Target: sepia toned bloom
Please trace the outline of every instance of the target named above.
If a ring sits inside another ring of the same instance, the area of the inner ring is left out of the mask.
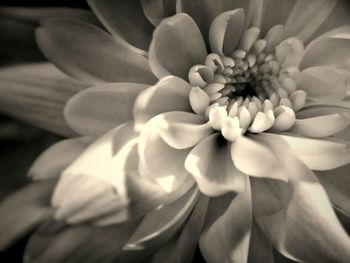
[[[350,258],[350,239],[340,223],[333,207],[346,216],[350,215],[348,170],[350,161],[349,138],[350,110],[350,27],[339,13],[346,8],[345,2],[329,0],[298,1],[256,0],[245,1],[225,0],[140,1],[90,0],[90,5],[100,22],[90,16],[61,16],[43,20],[36,32],[38,45],[47,58],[67,75],[60,72],[49,63],[8,68],[0,72],[1,89],[8,95],[8,104],[3,111],[71,138],[63,140],[49,148],[38,158],[28,172],[34,183],[5,199],[0,207],[2,236],[0,240],[0,248],[6,248],[18,237],[38,226],[28,241],[25,256],[26,262],[46,262],[53,259],[57,262],[191,262],[197,245],[206,262],[275,262],[274,249],[290,260],[301,262],[348,262]],[[19,102],[21,109],[14,107]]]

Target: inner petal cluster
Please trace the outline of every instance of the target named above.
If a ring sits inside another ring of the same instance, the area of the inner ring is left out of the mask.
[[[190,83],[193,87],[190,93],[190,102],[194,112],[207,117],[212,128],[221,132],[225,139],[232,141],[239,136],[247,132],[260,133],[268,130],[283,131],[290,129],[295,122],[295,113],[304,107],[306,99],[306,92],[297,89],[296,79],[299,72],[298,63],[298,54],[303,53],[303,43],[295,37],[283,41],[272,51],[268,51],[266,39],[258,39],[259,29],[254,27],[246,30],[241,39],[237,49],[229,56],[212,53],[207,55],[203,65],[194,65],[190,70],[188,75]]]

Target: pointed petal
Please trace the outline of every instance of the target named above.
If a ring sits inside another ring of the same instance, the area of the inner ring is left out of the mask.
[[[114,39],[107,33],[97,27],[82,21],[71,19],[51,19],[45,21],[44,25],[37,30],[37,40],[40,47],[44,54],[64,71],[78,79],[91,83],[112,82],[133,82],[150,84],[155,82],[155,78],[150,71],[147,59],[122,45],[119,41]],[[102,46],[104,48],[95,48]]]
[[[148,20],[155,26],[157,26],[161,21],[163,19],[170,16],[174,15],[176,12],[176,0],[141,0],[141,3],[143,11]]]
[[[29,171],[29,176],[34,180],[40,180],[52,178],[58,178],[61,174],[61,172],[69,166],[88,146],[92,141],[92,139],[87,137],[78,137],[80,138],[75,138],[63,140],[55,144],[43,152],[35,161],[32,165]]]
[[[327,18],[332,11],[335,6],[337,1],[331,0],[322,0],[312,1],[302,0],[298,0],[290,14],[287,21],[285,25],[286,32],[286,36],[295,36],[304,41],[308,40],[311,36],[320,26]]]
[[[157,126],[157,117],[155,117],[146,124],[141,133],[139,140],[138,148],[140,160],[140,167],[139,167],[141,175],[153,179],[167,192],[172,192],[179,188],[185,181],[191,178],[185,169],[184,164],[186,157],[191,149],[184,149],[180,150],[170,147],[161,136],[161,132]]]
[[[40,263],[49,262],[53,260],[58,263],[77,263],[86,261],[87,259],[91,262],[104,262],[108,263],[117,262],[138,262],[142,259],[147,259],[147,252],[127,252],[122,250],[123,245],[139,223],[138,219],[137,221],[130,221],[126,223],[104,227],[98,227],[86,224],[84,225],[66,225],[55,221],[46,223],[31,236],[27,245],[24,258],[29,263],[35,262]]]
[[[270,242],[261,230],[256,221],[253,218],[252,226],[250,243],[248,261],[249,263],[260,262],[258,261],[269,263],[273,263],[275,262],[273,252],[273,248]]]
[[[168,241],[177,231],[182,225],[189,215],[198,199],[198,190],[194,188],[173,203],[167,205],[160,209],[147,214],[142,221],[140,225],[129,239],[124,247],[127,250],[138,250],[161,245]]]
[[[135,102],[134,106],[134,110],[135,128],[140,131],[142,127],[148,121],[157,115],[165,112],[172,111],[182,111],[191,112],[191,107],[189,99],[189,96],[191,88],[190,84],[180,78],[173,76],[169,76],[163,78],[155,85],[140,93]]]
[[[246,185],[246,189],[235,197],[223,215],[217,218],[215,221],[201,236],[199,245],[202,253],[208,263],[221,262],[248,262],[248,255],[251,232],[252,218],[252,203],[250,185],[249,181],[247,180]]]
[[[55,216],[58,219],[73,223],[89,221],[93,220],[95,224],[107,225],[124,221],[136,216],[139,216],[154,208],[164,201],[165,202],[164,192],[155,184],[144,179],[137,174],[137,167],[138,163],[136,134],[132,130],[132,123],[121,125],[107,133],[88,147],[82,155],[70,166],[64,171],[56,188],[52,200],[52,205],[57,208]]]
[[[349,190],[350,183],[350,179],[349,172],[350,164],[340,167],[336,169],[328,171],[322,172],[317,172],[317,176],[320,181],[325,189],[335,207],[343,213],[348,217],[350,217],[350,188]]]
[[[191,17],[185,14],[178,14],[174,16],[163,20],[155,30],[153,34],[153,38],[150,46],[149,55],[150,66],[154,74],[159,78],[161,78],[167,75],[175,75],[187,80],[188,72],[192,66],[198,64],[203,64],[207,53],[205,45],[200,32],[196,24]]]
[[[216,133],[204,139],[197,145],[191,151],[187,157],[185,162],[185,166],[188,172],[196,179],[199,189],[205,194],[211,196],[217,196],[230,191],[240,192],[245,190],[245,187],[247,176],[238,170],[233,163],[230,152],[230,143],[225,142],[224,145],[220,144],[220,135]]]
[[[253,138],[249,138],[245,136],[242,136],[232,143],[231,150],[231,155],[235,166],[242,172],[251,176],[272,178],[282,180],[288,180],[288,177],[284,173],[280,163],[277,157],[269,147]]]
[[[350,74],[328,67],[313,67],[303,70],[298,76],[297,83],[298,89],[304,90],[307,94],[307,98],[314,101],[321,102],[337,102],[342,100],[346,95],[347,90],[350,86]]]
[[[234,10],[228,11],[221,14],[214,19],[210,26],[209,33],[209,40],[211,51],[216,53],[222,56],[225,54],[227,56],[231,56],[234,51],[235,51],[243,32],[245,20],[245,17],[243,9],[236,9]]]
[[[132,120],[133,116],[133,106],[137,96],[144,90],[149,87],[148,85],[133,83],[113,83],[109,84],[106,84],[87,89],[77,94],[68,101],[65,107],[64,112],[65,118],[70,127],[80,134],[96,137],[125,122]]]
[[[319,261],[336,261],[340,258],[349,259],[349,252],[350,240],[340,224],[330,204],[326,194],[322,187],[312,173],[309,172],[310,179],[297,183],[293,182],[289,184],[265,179],[253,179],[253,193],[254,215],[261,229],[279,251],[284,255],[292,259],[306,262]],[[307,251],[302,248],[308,247]]]
[[[10,115],[34,125],[57,133],[66,136],[71,136],[76,135],[67,124],[63,117],[63,108],[67,100],[86,86],[70,78],[61,72],[50,63],[34,63],[29,64],[4,68],[0,69],[0,110]]]
[[[301,65],[301,69],[303,69],[314,66],[334,66],[341,69],[350,70],[350,64],[348,61],[348,55],[350,51],[350,26],[344,26],[335,29],[331,31],[327,32],[314,40],[306,47],[303,59]]]
[[[335,134],[340,132],[346,128],[350,123],[350,114],[346,112],[342,113],[331,114],[314,117],[302,119],[296,119],[294,126],[290,130],[290,132],[306,136],[318,138],[323,137],[327,137]],[[323,124],[327,123],[327,125]]]
[[[201,194],[192,212],[180,233],[179,236],[176,236],[171,240],[155,254],[152,260],[152,263],[160,263],[164,262],[165,257],[169,263],[175,263],[179,262],[186,263],[191,263],[192,261],[205,220],[205,216],[207,211],[209,198]]]
[[[56,180],[45,180],[45,181],[33,183],[12,194],[1,202],[0,207],[0,218],[1,216],[0,225],[1,232],[0,243],[0,250],[3,250],[9,246],[19,238],[28,233],[35,227],[46,219],[51,216],[52,212],[49,201],[53,188],[56,183]]]
[[[116,1],[112,0],[89,0],[88,3],[100,20],[113,36],[116,39],[126,46],[130,46],[140,53],[145,53],[148,49],[152,35],[153,27],[149,21],[144,16],[140,1],[136,1],[120,0]]]
[[[273,150],[279,157],[287,172],[291,175],[289,183],[274,180],[264,179],[252,179],[252,186],[254,215],[261,229],[277,249],[285,256],[294,260],[307,262],[318,261],[336,261],[340,258],[348,259],[350,256],[349,252],[350,240],[346,233],[339,222],[331,206],[324,190],[313,173],[294,155],[286,143],[276,138],[272,138],[267,134],[261,134],[260,136]],[[307,250],[303,249],[308,246]]]
[[[167,144],[173,148],[178,149],[184,149],[189,148],[195,145],[214,131],[209,124],[207,118],[196,114],[186,112],[178,111],[173,111],[157,115],[157,116],[152,119],[156,126],[159,130],[160,135]]]

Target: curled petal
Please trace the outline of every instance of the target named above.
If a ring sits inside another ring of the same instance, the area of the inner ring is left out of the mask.
[[[207,53],[205,45],[200,32],[196,24],[191,17],[185,14],[178,14],[174,16],[163,20],[157,27],[154,32],[152,41],[150,46],[149,55],[150,66],[154,74],[159,78],[161,78],[167,75],[176,75],[186,80],[189,71],[192,66],[196,64],[203,64]]]
[[[112,83],[110,84],[106,84],[87,89],[77,94],[68,101],[65,107],[64,112],[65,118],[70,126],[77,132],[80,134],[96,137],[123,123],[133,119],[133,105],[139,93],[149,87],[148,85],[133,83]]]
[[[141,4],[144,14],[151,23],[155,26],[157,26],[161,21],[163,19],[170,16],[175,14],[176,12],[176,0],[141,0]]]
[[[188,172],[196,179],[199,189],[205,194],[211,196],[217,196],[230,191],[240,192],[245,190],[245,187],[247,176],[240,171],[234,166],[230,153],[230,144],[227,142],[222,145],[220,143],[220,139],[223,140],[218,133],[216,133],[204,139],[196,146],[192,150],[187,157],[185,162],[185,166]]]
[[[134,104],[134,110],[133,110],[135,122],[135,128],[140,131],[142,127],[145,123],[157,115],[165,112],[172,111],[184,111],[189,112],[191,111],[191,107],[189,99],[189,96],[191,88],[190,84],[180,78],[173,76],[169,76],[161,79],[156,85],[151,87],[140,93],[136,100]]]

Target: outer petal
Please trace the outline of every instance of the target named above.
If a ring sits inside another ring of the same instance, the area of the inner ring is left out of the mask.
[[[162,137],[158,127],[157,126],[157,116],[147,123],[145,127],[142,130],[139,140],[138,148],[140,159],[140,165],[139,169],[141,174],[146,177],[155,180],[166,192],[172,192],[178,189],[188,180],[191,178],[184,166],[185,159],[189,152],[189,149],[178,150],[169,146]]]
[[[248,262],[249,240],[250,242],[252,219],[252,203],[250,185],[249,181],[247,181],[245,191],[238,194],[233,200],[227,209],[202,235],[200,239],[200,249],[207,262],[211,263],[212,262]]]
[[[314,66],[334,66],[338,68],[344,69],[348,71],[350,68],[349,57],[348,55],[350,51],[350,26],[344,26],[328,32],[322,35],[314,40],[306,47],[304,56],[301,65],[301,69],[302,69]]]
[[[281,138],[287,142],[289,146],[299,159],[305,163],[309,169],[314,170],[330,170],[344,165],[350,163],[350,155],[349,142],[339,140],[323,139],[316,139],[296,136],[292,134],[277,134],[279,135],[268,134],[273,138]]]
[[[154,31],[153,38],[150,46],[149,55],[150,66],[154,74],[159,78],[172,74],[180,77],[187,80],[188,72],[192,66],[198,64],[203,64],[207,53],[205,45],[200,32],[196,24],[191,17],[185,14],[179,14],[170,18],[164,19]]]
[[[60,176],[61,172],[71,164],[88,146],[92,141],[92,139],[87,137],[80,137],[76,138],[63,140],[55,144],[43,152],[35,161],[31,167],[29,171],[29,175],[32,179],[37,180],[52,178],[56,178]]]
[[[155,85],[140,93],[135,102],[134,107],[134,112],[135,126],[137,130],[141,130],[142,126],[148,121],[152,118],[159,114],[170,111],[184,111],[189,112],[191,111],[191,107],[189,99],[189,95],[191,88],[190,84],[183,80],[177,77],[173,76],[170,76],[163,78]]]
[[[147,214],[143,219],[140,225],[129,239],[124,247],[127,250],[137,250],[144,249],[148,247],[156,247],[165,243],[177,232],[189,215],[198,199],[198,190],[193,187],[190,191],[174,202],[160,209]]]
[[[134,49],[143,54],[144,50],[148,50],[152,35],[153,27],[144,15],[141,6],[140,1],[136,1],[120,0],[116,1],[112,0],[88,0],[89,4],[95,13],[104,25],[111,33],[114,37],[124,45],[130,47],[130,43]]]
[[[146,180],[138,175],[137,170],[138,159],[137,152],[137,142],[136,135],[132,129],[132,123],[119,126],[106,134],[94,143],[69,167],[64,172],[55,190],[52,200],[52,205],[57,208],[55,216],[58,219],[67,221],[73,223],[81,222],[93,219],[96,224],[109,224],[116,223],[127,220],[131,217],[139,216],[151,209],[153,209],[161,203],[165,201],[164,192],[157,185]]]
[[[230,191],[240,192],[245,190],[246,181],[247,179],[246,175],[237,169],[233,163],[230,152],[231,145],[228,143],[220,144],[220,139],[223,140],[218,133],[216,133],[204,139],[197,145],[193,149],[186,158],[185,165],[186,169],[196,179],[199,189],[205,194],[211,196],[217,196]]]
[[[53,221],[48,222],[32,235],[27,245],[25,252],[25,260],[30,263],[35,262],[42,263],[47,262],[68,263],[91,262],[101,262],[112,263],[116,262],[120,263],[125,262],[138,262],[141,260],[147,260],[147,252],[142,253],[138,252],[123,251],[122,248],[127,239],[138,225],[139,221],[130,221],[126,223],[105,227],[98,227],[86,224],[84,225],[65,225],[59,222]]]
[[[350,193],[349,189],[350,183],[349,171],[350,165],[348,165],[332,170],[324,172],[317,172],[318,178],[324,187],[332,202],[334,206],[348,217],[350,217]]]
[[[337,1],[331,0],[322,0],[312,1],[302,0],[298,0],[293,9],[285,25],[286,36],[295,36],[304,41],[308,40],[311,36],[320,26],[327,18],[332,11],[335,6]]]
[[[349,249],[350,245],[350,240],[346,233],[339,222],[330,204],[325,192],[312,172],[306,168],[304,164],[299,160],[295,156],[290,150],[287,144],[282,141],[275,138],[271,138],[268,134],[259,135],[278,155],[287,172],[294,175],[288,183],[265,179],[252,179],[253,206],[255,218],[263,231],[274,245],[283,255],[293,259],[307,262],[314,261],[323,262],[336,261],[340,259],[347,261],[350,257]]]
[[[143,84],[131,83],[112,83],[93,87],[77,94],[67,102],[64,112],[68,124],[78,133],[96,137],[125,122],[132,120],[133,116],[133,106],[137,96],[149,86]]]
[[[180,233],[179,236],[176,236],[171,240],[156,253],[152,259],[152,263],[160,263],[164,262],[165,257],[169,263],[178,263],[176,262],[188,263],[192,262],[193,258],[198,242],[205,220],[205,216],[207,211],[209,198],[201,194],[192,212]]]
[[[75,134],[67,124],[63,117],[63,108],[67,100],[86,86],[68,77],[51,64],[47,63],[36,63],[34,64],[29,64],[4,68],[0,70],[0,110],[10,115],[39,127],[52,131],[65,136],[71,136]]]
[[[307,94],[307,98],[314,101],[321,102],[337,102],[342,100],[346,95],[347,91],[350,87],[350,75],[349,73],[337,70],[330,67],[313,67],[303,70],[298,76],[297,83],[298,89],[304,90]]]
[[[44,26],[37,30],[37,40],[40,47],[44,54],[64,71],[77,78],[91,83],[112,82],[125,82],[154,83],[155,79],[149,69],[147,59],[122,45],[118,40],[114,40],[109,34],[90,24],[81,21],[70,19],[54,19],[45,21]],[[102,46],[104,48],[95,48]]]
[[[14,193],[1,202],[0,207],[0,214],[1,218],[0,223],[1,234],[0,241],[0,250],[3,250],[13,243],[18,238],[26,234],[39,224],[49,217],[52,213],[49,202],[52,191],[57,180],[47,180],[40,182],[34,183]]]

